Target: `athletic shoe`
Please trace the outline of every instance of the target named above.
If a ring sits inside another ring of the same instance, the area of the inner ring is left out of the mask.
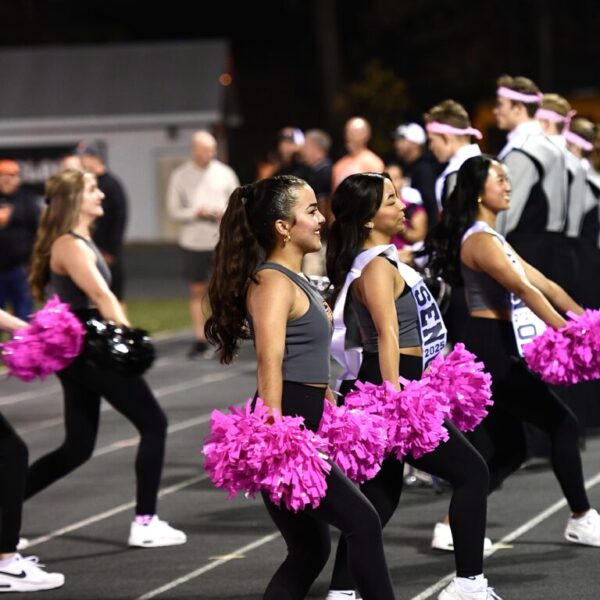
[[[65,578],[63,574],[57,573],[49,573],[43,570],[44,565],[40,564],[38,557],[34,556],[23,558],[20,554],[16,554],[14,559],[8,566],[0,567],[0,592],[30,592],[54,589],[64,586]]]
[[[187,352],[187,357],[190,359],[203,358],[207,357],[208,353],[213,354],[213,351],[206,341],[195,341]]]
[[[454,552],[454,546],[452,532],[449,525],[438,521],[435,526],[431,543],[431,548],[449,552]],[[484,539],[484,552],[489,551],[492,547],[492,542],[490,538],[486,537]]]
[[[325,600],[359,600],[359,597],[357,596],[355,591],[351,590],[330,590]]]
[[[187,537],[185,533],[172,527],[166,522],[159,519],[157,515],[154,515],[148,524],[143,525],[133,521],[131,524],[128,542],[129,546],[142,547],[157,547],[177,545],[186,543]]]
[[[484,589],[477,591],[473,591],[469,592],[459,589],[455,579],[438,595],[438,600],[503,600],[494,592],[493,588],[487,587],[487,580],[483,578],[483,583]]]
[[[573,543],[591,546],[600,547],[600,516],[595,509],[590,509],[585,515],[579,518],[569,517],[564,535],[567,540]]]

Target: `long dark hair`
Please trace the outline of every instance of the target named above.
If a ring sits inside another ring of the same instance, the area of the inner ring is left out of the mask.
[[[335,220],[328,235],[328,242],[326,254],[326,261],[327,273],[332,285],[330,301],[333,305],[351,267],[354,259],[371,231],[364,225],[373,218],[381,205],[385,179],[391,180],[387,173],[361,173],[349,176],[341,182],[332,196],[331,205]]]
[[[483,193],[490,168],[495,161],[493,157],[486,155],[481,155],[470,158],[463,163],[458,172],[456,186],[446,202],[441,219],[428,234],[423,249],[420,253],[429,257],[428,267],[434,276],[440,276],[451,285],[460,285],[462,281],[460,269],[460,254],[462,237],[466,231],[475,222],[478,209],[478,200]]]
[[[308,184],[295,176],[283,175],[261,180],[251,184],[238,187],[231,195],[220,225],[219,241],[216,246],[213,270],[208,286],[208,295],[211,313],[205,325],[206,339],[216,347],[221,363],[228,364],[233,360],[241,340],[248,337],[245,297],[249,282],[254,279],[254,272],[260,261],[272,251],[276,245],[275,220],[291,220],[297,196],[296,190]]]

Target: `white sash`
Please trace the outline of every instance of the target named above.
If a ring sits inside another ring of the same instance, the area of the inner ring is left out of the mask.
[[[523,347],[528,343],[541,334],[546,329],[547,325],[532,312],[521,299],[514,294],[510,292],[511,314],[511,320],[519,354],[523,357]],[[462,238],[461,244],[473,233],[484,232],[491,234],[499,240],[503,248],[506,255],[521,274],[525,273],[523,266],[520,262],[512,253],[509,246],[503,236],[496,231],[483,221],[476,221],[465,233]]]
[[[447,332],[443,322],[440,310],[422,278],[415,270],[399,261],[396,248],[392,245],[379,245],[358,254],[355,259],[337,298],[333,312],[334,326],[331,349],[331,353],[335,360],[343,367],[343,371],[336,383],[336,390],[340,387],[342,381],[348,379],[356,379],[362,362],[362,347],[346,348],[346,326],[344,320],[344,314],[349,290],[352,283],[361,276],[363,270],[374,258],[383,254],[395,264],[406,283],[410,288],[417,308],[418,316],[419,331],[423,353],[423,368],[425,368],[446,345],[446,336]]]

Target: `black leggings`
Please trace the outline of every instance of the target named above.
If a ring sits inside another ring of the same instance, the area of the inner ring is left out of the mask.
[[[16,552],[21,524],[23,498],[27,473],[28,451],[25,444],[8,421],[0,413],[0,553],[12,553]]]
[[[276,506],[267,497],[263,496],[269,515],[282,534],[287,546],[287,556],[270,581],[264,595],[264,600],[299,600],[304,598],[312,584],[326,564],[330,551],[329,525],[337,526],[348,540],[348,559],[349,567],[364,600],[393,600],[394,595],[384,553],[380,521],[376,511],[370,503],[336,466],[332,464],[332,469],[327,478],[327,492],[317,509],[310,508],[295,512]],[[284,381],[282,408],[283,414],[304,416],[307,426],[314,430],[318,427],[323,409],[324,389]]]
[[[488,473],[484,460],[463,435],[451,422],[446,421],[445,425],[450,435],[449,440],[441,444],[433,451],[416,460],[408,456],[405,461],[421,470],[446,480],[454,487],[449,514],[454,543],[457,576],[468,577],[483,573],[483,543],[485,532],[487,503]],[[399,502],[403,481],[403,463],[394,458],[388,458],[384,462],[381,470],[375,478],[364,483],[360,489],[376,508],[383,526],[389,521]],[[346,539],[340,537],[330,589],[354,589],[354,584],[347,567]],[[358,379],[378,384],[382,383],[378,354],[365,352]],[[402,355],[400,361],[401,375],[409,379],[420,379],[422,371],[422,358]]]
[[[139,376],[126,376],[107,370],[101,370],[80,358],[58,374],[63,390],[64,400],[65,440],[60,447],[39,459],[30,467],[26,489],[26,498],[29,498],[86,462],[91,456],[95,447],[100,415],[100,402],[102,396],[135,426],[141,436],[135,463],[137,484],[136,501],[136,514],[155,514],[164,457],[167,423],[166,417],[144,379]]]
[[[527,369],[524,363],[518,356],[511,322],[492,319],[470,317],[466,331],[465,346],[484,362],[486,369],[492,376],[492,393],[494,404],[485,420],[470,436],[472,442],[482,453],[490,468],[490,491],[496,489],[507,476],[519,467],[525,456],[525,443],[521,425],[525,422],[533,424],[547,433],[550,439],[550,457],[553,470],[571,510],[576,513],[587,511],[590,507],[584,483],[579,445],[579,425],[573,413],[556,394],[542,380]]]

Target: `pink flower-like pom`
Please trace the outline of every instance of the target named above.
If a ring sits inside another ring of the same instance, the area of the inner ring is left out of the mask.
[[[44,307],[35,313],[27,327],[15,331],[12,338],[7,342],[1,345],[3,358],[11,374],[23,380],[28,381],[38,378],[43,379],[49,375],[65,368],[78,356],[82,349],[85,332],[83,325],[70,310],[68,304],[60,302],[57,296],[53,296]]]
[[[459,342],[445,358],[440,354],[433,360],[425,373],[423,378],[429,381],[429,385],[440,392],[448,399],[450,408],[450,420],[462,431],[472,431],[487,415],[488,411],[487,407],[494,403],[491,398],[491,374],[484,372],[484,363],[476,361],[476,356],[465,349],[465,345]]]
[[[442,394],[430,386],[427,381],[402,381],[406,384],[401,392],[397,391],[390,382],[386,381],[379,386],[371,383],[356,382],[355,390],[346,395],[345,404],[351,408],[359,408],[369,413],[376,414],[384,418],[387,430],[388,444],[388,451],[392,453],[401,461],[409,452],[416,459],[433,450],[443,441],[448,440],[448,432],[442,423],[449,413],[448,402]]]
[[[600,310],[587,309],[582,315],[568,314],[569,319],[565,325],[557,330],[549,327],[539,336],[523,348],[524,356],[529,368],[540,375],[547,383],[558,385],[564,384],[568,385],[590,380],[600,379]]]
[[[316,508],[325,494],[327,486],[325,478],[331,467],[323,453],[327,450],[327,442],[308,429],[303,427],[303,419],[299,417],[272,417],[260,398],[256,400],[256,407],[252,411],[252,399],[248,399],[244,409],[230,408],[231,414],[224,414],[216,410],[211,415],[210,432],[205,441],[202,451],[206,458],[205,467],[215,485],[228,491],[230,499],[241,491],[252,497],[260,491],[265,492],[274,503],[295,511],[304,509],[308,505]]]
[[[329,455],[347,477],[358,483],[362,483],[374,477],[379,471],[387,450],[387,442],[386,425],[383,418],[359,409],[353,409],[346,406],[336,407],[326,400],[318,434],[329,442]]]

